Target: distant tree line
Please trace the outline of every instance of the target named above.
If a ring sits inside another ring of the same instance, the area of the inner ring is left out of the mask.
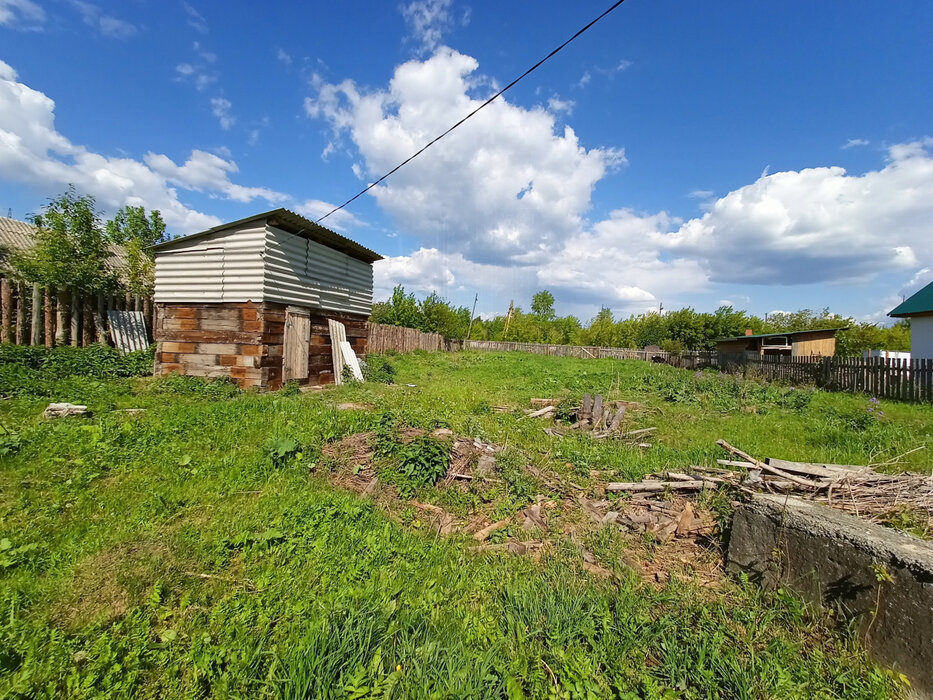
[[[612,347],[642,348],[652,344],[671,352],[715,349],[716,338],[742,335],[750,328],[755,334],[842,327],[850,329],[837,335],[837,353],[841,355],[860,355],[864,349],[910,350],[909,321],[900,321],[889,327],[860,321],[829,312],[828,308],[820,312],[804,309],[794,312],[769,314],[765,319],[724,305],[710,313],[685,308],[660,314],[649,313],[616,319],[609,308],[603,307],[586,325],[574,316],[557,317],[554,308],[554,296],[545,289],[533,296],[529,313],[519,308],[488,320],[475,318],[470,330],[471,309],[455,306],[434,292],[421,301],[397,285],[388,301],[374,303],[370,321],[378,323],[410,327],[426,332],[436,332],[452,339],[465,339],[469,330],[471,339]]]

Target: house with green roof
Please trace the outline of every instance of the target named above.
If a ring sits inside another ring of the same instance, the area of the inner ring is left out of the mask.
[[[911,358],[933,359],[933,283],[930,283],[893,309],[888,315],[895,318],[909,318],[911,331]]]

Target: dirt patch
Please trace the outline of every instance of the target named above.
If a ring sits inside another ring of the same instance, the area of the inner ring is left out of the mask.
[[[723,578],[723,566],[722,553],[714,540],[715,522],[709,511],[698,508],[691,500],[677,497],[669,501],[660,502],[647,499],[632,499],[628,501],[596,501],[581,496],[578,500],[581,509],[587,514],[590,526],[615,528],[624,535],[627,545],[621,560],[650,584],[664,585],[674,576],[690,579],[708,587],[719,587]]]
[[[336,442],[325,445],[322,451],[323,456],[332,461],[335,466],[332,476],[333,482],[339,486],[363,494],[369,494],[374,491],[378,483],[373,463],[373,441],[375,437],[375,432],[365,432],[351,435]]]
[[[167,578],[177,567],[177,559],[171,549],[164,543],[155,541],[138,541],[119,544],[87,557],[78,563],[62,597],[53,607],[52,614],[53,619],[67,629],[82,627],[96,621],[109,621],[119,618],[130,608],[139,603],[148,592],[155,581]]]

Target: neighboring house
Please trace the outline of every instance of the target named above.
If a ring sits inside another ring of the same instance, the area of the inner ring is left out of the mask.
[[[916,359],[933,359],[933,282],[926,286],[904,301],[887,315],[896,318],[909,318],[911,335],[911,358]]]
[[[724,353],[744,353],[761,356],[770,355],[807,357],[812,356],[834,356],[836,348],[836,332],[849,329],[846,327],[828,329],[797,331],[767,334],[753,334],[751,330],[746,331],[746,335],[716,340],[717,350]]]
[[[241,386],[275,390],[287,381],[316,384],[334,381],[327,319],[340,320],[346,327],[346,334],[357,355],[366,353],[367,320],[372,310],[373,264],[382,256],[287,209],[276,209],[155,246],[156,373],[233,378]]]

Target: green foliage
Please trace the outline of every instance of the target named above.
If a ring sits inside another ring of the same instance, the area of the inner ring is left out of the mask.
[[[363,370],[366,381],[387,384],[391,384],[395,382],[396,370],[385,355],[375,355],[367,355],[365,362],[365,367]]]
[[[106,230],[107,238],[113,243],[119,245],[125,245],[135,241],[144,249],[162,242],[166,239],[165,224],[159,211],[154,209],[148,216],[144,207],[125,206],[117,211],[112,219],[106,223]]]
[[[713,591],[675,572],[669,585],[645,584],[626,564],[633,541],[604,527],[574,543],[560,533],[570,514],[557,508],[543,559],[470,551],[471,538],[445,538],[418,527],[419,511],[413,508],[401,525],[375,504],[309,474],[290,442],[272,450],[270,435],[294,441],[305,455],[340,437],[373,430],[388,449],[377,459],[381,479],[399,460],[398,426],[447,422],[455,432],[508,446],[496,454],[495,498],[505,493],[502,518],[549,490],[529,477],[528,463],[589,487],[589,469],[601,469],[614,480],[635,480],[650,472],[716,462],[719,436],[757,455],[816,462],[865,463],[870,456],[858,432],[901,430],[911,447],[930,443],[932,419],[929,408],[810,390],[798,409],[779,402],[797,391],[781,386],[762,396],[759,384],[645,363],[470,352],[402,355],[392,360],[400,383],[419,385],[410,389],[368,383],[294,397],[237,391],[235,386],[190,378],[50,380],[58,393],[94,384],[110,408],[143,407],[139,415],[100,409],[87,421],[42,421],[43,402],[27,397],[0,401],[0,419],[20,443],[0,462],[0,697],[322,697],[346,697],[883,698],[903,691],[903,681],[874,665],[856,638],[784,591],[771,593],[725,577]],[[644,403],[626,415],[626,428],[657,426],[649,451],[575,434],[560,439],[542,435],[540,423],[513,413],[473,411],[478,402],[523,407],[535,396],[580,397],[585,391]],[[445,493],[460,494],[465,511],[488,494],[434,486],[422,475],[416,496],[433,504]],[[585,546],[614,577],[600,580],[583,570],[579,547]],[[662,390],[688,391],[700,392],[699,404],[665,400]],[[334,402],[366,401],[378,411],[335,411]],[[925,468],[923,450],[894,468]],[[273,454],[293,455],[284,468],[269,468]],[[434,447],[417,463],[437,465]]]
[[[301,452],[301,446],[299,442],[293,438],[289,437],[277,437],[269,439],[265,446],[265,450],[271,461],[274,468],[278,469],[284,467],[293,459],[300,458]]]
[[[545,289],[533,296],[530,315],[516,307],[506,331],[504,315],[488,320],[474,319],[471,338],[482,339],[555,344],[635,348],[656,345],[670,352],[716,349],[716,339],[741,335],[749,328],[755,333],[777,333],[789,331],[849,327],[837,334],[837,354],[847,356],[860,355],[867,349],[910,350],[909,321],[899,321],[889,328],[840,316],[826,309],[818,313],[808,309],[768,315],[765,320],[725,305],[712,313],[700,313],[689,307],[662,314],[651,312],[616,320],[610,307],[603,307],[585,327],[574,316],[558,317],[554,311],[554,296]],[[470,311],[464,307],[455,307],[434,293],[421,302],[399,285],[389,301],[374,304],[371,321],[415,328],[427,332],[437,332],[449,338],[464,338],[469,324]]]
[[[403,498],[411,498],[418,489],[433,485],[446,474],[450,463],[450,447],[445,443],[429,436],[421,436],[407,443],[396,443],[391,452],[391,458],[386,467],[381,470],[380,474],[387,482],[395,484]]]
[[[154,348],[123,354],[107,345],[95,344],[81,348],[63,346],[50,349],[43,346],[21,346],[10,344],[0,344],[0,396],[8,397],[17,396],[52,396],[56,394],[55,381],[63,379],[78,377],[100,379],[141,376],[151,374],[153,364]]]
[[[556,315],[554,307],[554,296],[547,290],[542,290],[534,295],[532,299],[532,303],[531,307],[534,314],[544,319],[549,320],[553,319]]]
[[[115,290],[118,285],[115,275],[105,264],[109,256],[107,245],[94,198],[88,195],[79,195],[72,186],[64,194],[50,201],[41,213],[32,218],[37,229],[35,247],[11,257],[13,265],[27,280],[60,289],[72,287],[83,293],[93,293]]]
[[[165,394],[197,397],[209,399],[229,399],[238,395],[240,390],[235,381],[227,377],[207,378],[173,374],[156,378],[151,384],[150,391],[156,394]]]

